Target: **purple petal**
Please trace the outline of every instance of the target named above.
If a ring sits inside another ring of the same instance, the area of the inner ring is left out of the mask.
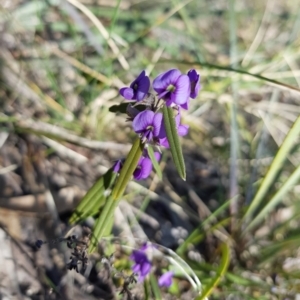
[[[179,111],[175,118],[175,120],[177,131],[179,136],[185,136],[188,132],[189,127],[188,125],[184,125],[180,124],[181,114],[180,116],[180,111]]]
[[[145,71],[143,70],[137,78],[131,83],[130,88],[132,88],[134,92],[133,100],[134,99],[140,101],[144,99],[148,92],[150,87],[150,81],[149,77],[145,75]]]
[[[144,69],[135,80],[131,83],[130,87],[133,88],[134,88],[134,86],[135,84],[139,84],[141,81],[142,80],[146,77],[147,77]]]
[[[197,71],[193,69],[189,71],[188,74],[187,74],[190,80],[191,86],[190,93],[190,97],[193,99],[195,99],[197,96],[201,87],[200,84],[200,75],[196,72]]]
[[[166,90],[164,90],[160,93],[158,93],[158,99],[168,99],[167,95],[170,95],[170,91]]]
[[[139,167],[135,170],[133,175],[136,180],[140,180],[148,178],[152,170],[152,163],[150,158],[144,158],[141,163]]]
[[[162,113],[156,113],[153,119],[153,136],[156,137],[159,135],[162,124],[163,117]]]
[[[158,279],[158,284],[161,288],[163,286],[167,287],[170,287],[172,283],[172,279],[174,274],[172,271],[169,271],[165,273]]]
[[[146,277],[144,276],[148,275],[151,270],[151,266],[152,267],[150,262],[149,261],[145,261],[141,266],[141,271],[140,269],[141,276]]]
[[[191,82],[192,81],[197,82],[199,79],[199,75],[196,71],[195,69],[191,69],[187,74]]]
[[[146,96],[148,93],[150,86],[150,79],[147,77],[145,77],[140,83],[138,87],[138,89],[136,93],[136,100],[139,101],[143,100]]]
[[[115,173],[119,173],[122,167],[122,162],[123,161],[119,160],[118,161],[117,160],[112,168],[113,172]]]
[[[137,180],[142,180],[140,179],[141,173],[141,166],[142,162],[145,158],[143,155],[139,160],[138,164],[133,174],[134,178]]]
[[[159,145],[166,148],[170,148],[170,147],[167,137],[159,139]]]
[[[140,264],[136,264],[132,266],[132,269],[134,273],[136,273],[140,272],[141,265]]]
[[[130,258],[132,260],[136,263],[139,263],[145,260],[147,260],[147,256],[146,256],[145,252],[138,250],[133,250],[131,255]]]
[[[153,89],[159,94],[163,93],[167,89],[169,85],[174,85],[181,74],[181,72],[177,69],[172,69],[163,73],[162,73],[155,78],[153,82]],[[161,98],[164,96],[160,97]]]
[[[186,110],[188,110],[189,106],[190,99],[188,98],[187,102],[179,106],[182,108]]]
[[[189,126],[187,125],[182,125],[178,126],[178,130],[177,128],[178,134],[180,136],[184,136],[188,134]]]
[[[165,105],[169,107],[170,106],[172,106],[173,102],[172,98],[168,98],[170,99],[167,99],[165,103],[167,104]],[[170,94],[170,96],[171,96],[171,95]]]
[[[192,88],[194,89],[192,90],[191,91],[190,97],[193,99],[194,99],[196,98],[198,94],[200,89],[201,89],[201,85],[200,84],[196,84],[196,86]]]
[[[166,138],[166,132],[165,127],[163,119],[161,123],[160,131],[157,137],[160,139]]]
[[[148,245],[147,242],[144,242],[142,246],[141,246],[139,250],[141,251],[145,251],[149,249],[151,246],[152,245]]]
[[[148,141],[152,141],[153,137],[153,131],[152,130],[148,130],[144,133],[143,138],[146,139]]]
[[[176,128],[180,125],[180,121],[181,117],[180,110],[176,116],[175,115],[175,120]]]
[[[150,85],[150,80],[149,82],[149,86],[147,90],[147,92],[146,92],[142,90],[138,90],[136,93],[136,97],[135,97],[138,102],[141,101],[147,96]]]
[[[158,152],[154,152],[154,156],[157,161],[159,162],[160,158],[161,158],[161,154]]]
[[[182,105],[186,103],[188,100],[190,93],[190,81],[188,76],[186,75],[181,75],[178,79],[176,83],[176,87],[174,92],[171,94],[171,98],[172,102],[178,105]]]
[[[128,100],[132,100],[134,96],[134,90],[132,88],[124,87],[125,88],[121,88],[119,92],[120,92],[120,93],[124,98]]]
[[[134,118],[133,123],[133,128],[136,133],[140,133],[146,130],[148,126],[152,126],[153,119],[155,114],[151,111],[147,110],[140,113]]]
[[[133,175],[134,179],[137,180],[142,180],[141,175],[142,172],[141,167],[137,167],[134,172]]]

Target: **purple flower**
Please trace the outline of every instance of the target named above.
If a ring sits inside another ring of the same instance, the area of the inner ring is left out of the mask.
[[[140,134],[143,141],[152,141],[153,138],[158,136],[161,128],[162,120],[163,117],[161,113],[155,113],[152,111],[146,110],[141,112],[134,118],[133,123],[133,128],[135,132]]]
[[[130,259],[134,261],[135,263],[132,267],[133,272],[138,274],[139,276],[138,281],[141,282],[145,279],[146,276],[150,273],[151,269],[152,266],[150,261],[149,261],[145,252],[141,250],[133,250],[132,255],[131,253]]]
[[[188,75],[190,82],[190,98],[195,99],[197,96],[201,87],[200,84],[200,75],[195,71],[197,70],[192,69],[188,72],[187,76]]]
[[[180,124],[180,122],[181,116],[179,111],[176,117],[175,116],[175,121],[177,129],[178,134],[179,136],[183,136],[187,135],[189,127],[188,125],[184,125]]]
[[[117,160],[119,161],[116,161],[112,168],[114,173],[119,173],[123,165],[123,164],[122,160]]]
[[[150,81],[149,77],[145,75],[145,71],[143,70],[140,74],[130,85],[130,87],[125,87],[120,89],[120,93],[125,99],[130,100],[135,100],[140,101],[144,99],[148,92],[150,87]]]
[[[139,159],[138,165],[133,174],[133,175],[136,180],[140,180],[148,178],[152,170],[152,162],[147,153]],[[160,159],[160,153],[156,152],[154,152],[154,156],[157,161],[161,160]]]
[[[175,104],[183,107],[187,102],[189,98],[190,92],[190,80],[187,75],[183,74],[177,69],[172,69],[159,75],[154,79],[153,84],[154,89],[157,93],[159,99],[163,99],[166,101],[166,105],[169,106],[174,103]]]
[[[165,273],[158,279],[158,283],[160,287],[166,286],[164,287],[170,287],[172,283],[172,279],[174,274],[172,271],[169,271]]]
[[[133,175],[136,180],[140,180],[145,179],[149,176],[152,170],[152,163],[150,158],[147,158],[142,156],[139,161],[138,164],[138,165],[133,174]]]

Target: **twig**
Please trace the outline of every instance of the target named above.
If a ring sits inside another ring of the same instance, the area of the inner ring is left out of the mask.
[[[88,148],[97,150],[101,149],[102,150],[112,149],[124,152],[128,151],[130,146],[113,142],[105,142],[92,140],[75,135],[63,128],[53,125],[39,121],[36,121],[28,119],[23,119],[19,118],[19,119],[15,124],[16,128],[22,131],[29,131],[38,134],[69,142],[75,144]]]
[[[84,163],[88,161],[87,157],[84,156],[74,151],[55,141],[46,137],[42,137],[43,141],[50,147],[54,149],[61,157],[69,159],[75,162],[80,164]],[[1,168],[0,170],[0,175],[1,173]]]

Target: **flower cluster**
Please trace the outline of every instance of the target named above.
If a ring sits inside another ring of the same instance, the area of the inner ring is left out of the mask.
[[[133,129],[140,137],[144,143],[151,143],[157,146],[169,148],[169,144],[164,124],[163,115],[159,110],[165,105],[173,108],[175,113],[175,122],[177,131],[179,136],[185,136],[188,132],[189,126],[181,124],[181,109],[188,110],[191,98],[196,98],[200,89],[200,75],[193,69],[186,74],[182,74],[178,69],[171,69],[157,76],[153,81],[152,88],[149,78],[144,71],[131,83],[129,87],[120,88],[120,94],[127,100],[131,101],[127,107],[127,113],[132,124]],[[134,173],[134,179],[141,180],[146,178],[150,175],[152,168],[152,164],[147,152],[140,160],[137,168]],[[113,168],[114,172],[119,172],[122,166],[122,161],[118,161]],[[159,160],[159,153],[155,153],[156,160]],[[137,106],[142,107],[142,109],[134,108]]]
[[[156,93],[157,99],[163,99],[166,103],[167,107],[168,106],[176,105],[188,110],[189,102],[189,98],[195,99],[197,96],[201,87],[200,84],[200,75],[194,69],[190,70],[187,74],[183,74],[177,69],[171,69],[159,75],[154,79],[153,84],[153,88]],[[143,101],[149,94],[150,86],[150,81],[149,77],[145,75],[145,71],[142,71],[140,75],[131,83],[130,87],[127,87],[120,89],[120,93],[125,99],[130,100],[135,100],[139,102]]]
[[[153,80],[153,90],[157,94],[153,95],[149,93],[150,87],[150,81],[149,77],[145,75],[145,70],[137,77],[129,87],[121,88],[120,93],[126,100],[136,100],[137,103],[147,102],[148,99],[157,99],[160,104],[162,99],[162,105],[172,106],[177,111],[176,122],[179,135],[185,135],[188,131],[188,126],[184,125],[184,127],[180,126],[180,108],[188,110],[190,98],[196,98],[200,89],[200,75],[194,70],[190,70],[187,74],[183,74],[177,69],[172,69],[159,75]],[[161,106],[157,105],[151,105],[145,110],[136,115],[133,120],[133,128],[135,132],[139,134],[144,141],[153,142],[161,146],[165,146],[169,144],[166,141],[166,135],[163,123],[163,117],[161,113],[157,112]]]
[[[131,253],[130,259],[135,263],[132,267],[133,272],[139,276],[138,278],[138,282],[140,282],[144,281],[147,275],[151,272],[152,266],[152,265],[147,255],[147,250],[151,247],[146,244],[145,244],[138,250],[133,250],[132,255]],[[158,285],[161,287],[165,286],[166,287],[170,287],[172,283],[172,279],[174,274],[172,271],[168,271],[161,275],[158,280]]]

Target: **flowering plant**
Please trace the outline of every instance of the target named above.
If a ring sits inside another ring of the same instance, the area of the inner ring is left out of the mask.
[[[190,70],[187,74],[183,74],[177,69],[172,69],[158,75],[153,81],[152,86],[150,79],[143,70],[128,87],[121,88],[119,92],[126,102],[112,107],[109,111],[116,112],[126,112],[128,121],[132,122],[132,129],[138,136],[126,158],[118,160],[94,185],[88,192],[79,205],[70,220],[72,224],[98,212],[101,208],[101,213],[95,224],[89,245],[89,252],[93,252],[98,245],[98,241],[104,236],[113,217],[114,212],[132,176],[136,180],[144,180],[150,176],[153,166],[160,178],[162,177],[158,163],[161,157],[161,149],[166,148],[170,149],[177,170],[182,179],[186,178],[185,166],[180,143],[179,137],[188,134],[189,126],[181,123],[181,111],[189,109],[190,99],[197,97],[200,87],[200,75],[194,70]],[[137,282],[143,282],[153,269],[152,261],[148,256],[149,247],[145,245],[140,248],[131,252],[130,259],[133,263],[132,268],[133,273],[128,282],[134,282],[137,275]],[[163,273],[161,269],[156,275],[158,279],[156,284],[160,287],[169,287],[172,283],[173,271],[167,270]]]
[[[152,87],[150,79],[143,70],[139,75],[128,87],[124,87],[119,90],[120,94],[125,100],[126,112],[128,116],[128,121],[131,121],[133,130],[138,136],[125,160],[118,160],[110,170],[100,178],[88,192],[76,209],[70,220],[71,223],[75,223],[98,211],[102,205],[104,205],[100,216],[96,222],[93,233],[89,249],[90,253],[96,249],[99,239],[101,239],[107,229],[107,220],[111,219],[120,198],[123,194],[129,181],[132,177],[136,180],[142,180],[148,178],[151,173],[153,166],[161,179],[161,172],[158,165],[161,155],[161,148],[169,148],[171,152],[177,171],[184,181],[186,177],[185,166],[181,146],[179,140],[179,136],[185,136],[188,132],[188,125],[181,124],[181,111],[189,109],[190,99],[197,97],[200,88],[200,75],[193,69],[186,74],[182,74],[178,69],[172,69],[158,75],[153,81]],[[124,104],[111,107],[111,112],[123,112]],[[98,197],[98,201],[92,201]],[[157,149],[155,152],[153,148]]]

